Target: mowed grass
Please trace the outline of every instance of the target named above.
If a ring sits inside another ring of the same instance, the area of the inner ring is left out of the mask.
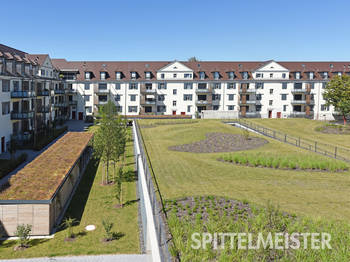
[[[306,119],[297,119],[249,119],[247,120],[257,124],[262,125],[269,128],[280,131],[295,137],[300,137],[306,139],[317,141],[328,144],[348,148],[350,151],[350,139],[349,135],[345,134],[326,134],[316,130],[316,128],[324,125],[328,122]]]
[[[67,233],[65,228],[56,233],[53,239],[31,240],[31,247],[23,251],[14,251],[13,248],[17,245],[16,241],[8,241],[0,242],[0,259],[9,258],[52,256],[81,255],[85,255],[123,253],[140,253],[138,218],[138,203],[136,199],[136,186],[133,177],[134,170],[133,141],[127,142],[127,152],[126,165],[124,171],[128,176],[128,180],[123,182],[123,195],[124,203],[129,202],[122,209],[113,207],[119,202],[115,198],[115,190],[113,185],[107,186],[101,186],[101,164],[97,165],[96,159],[91,160],[68,209],[65,216],[75,218],[80,221],[73,229],[74,233],[79,235],[74,242],[64,242]],[[120,239],[105,243],[101,241],[104,237],[104,231],[102,224],[102,219],[108,219],[114,223],[113,232],[117,232],[123,234]],[[87,232],[83,229],[90,224],[96,225],[96,230]]]
[[[335,173],[331,172],[315,172],[258,168],[234,165],[217,160],[223,153],[210,153],[204,154],[180,152],[168,150],[169,146],[185,144],[205,139],[205,134],[212,132],[218,132],[238,134],[242,133],[241,129],[231,126],[215,120],[202,120],[196,123],[173,125],[158,125],[154,127],[141,129],[159,185],[161,193],[165,199],[172,199],[189,196],[213,195],[227,197],[232,199],[243,200],[265,206],[269,200],[274,204],[278,204],[283,211],[304,215],[314,218],[320,218],[346,220],[350,218],[350,172]],[[314,153],[264,137],[269,143],[261,147],[248,151],[253,152],[262,152],[274,154],[296,156],[309,155]],[[141,120],[139,125],[151,125],[154,120]]]

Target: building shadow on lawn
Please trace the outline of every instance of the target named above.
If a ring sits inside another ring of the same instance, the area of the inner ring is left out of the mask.
[[[99,164],[99,160],[92,157],[88,165],[77,189],[75,193],[65,214],[64,219],[69,217],[75,219],[77,224],[79,224],[81,220],[88,198],[90,192],[96,175]],[[64,227],[60,227],[58,231],[64,230]]]

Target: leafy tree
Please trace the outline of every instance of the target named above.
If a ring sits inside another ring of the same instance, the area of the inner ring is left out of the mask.
[[[19,239],[19,246],[22,247],[28,247],[29,241],[29,236],[31,232],[32,228],[32,226],[28,224],[27,225],[23,224],[19,225],[18,224],[16,232],[14,233]]]
[[[108,220],[103,220],[102,223],[103,227],[105,231],[106,239],[108,240],[112,240],[113,238],[113,234],[112,229],[114,224]]]
[[[323,96],[328,106],[330,105],[334,106],[335,110],[339,112],[343,116],[344,126],[346,123],[346,116],[350,114],[350,76],[348,75],[344,75],[340,76],[337,76],[332,79],[327,85],[324,92]]]
[[[190,57],[188,60],[188,62],[199,62],[199,58],[198,60],[197,57],[193,56],[194,57]]]
[[[65,228],[66,226],[67,230],[67,238],[73,238],[74,236],[73,229],[73,225],[78,221],[74,218],[72,218],[68,217],[70,218],[65,218],[64,222],[62,223]]]

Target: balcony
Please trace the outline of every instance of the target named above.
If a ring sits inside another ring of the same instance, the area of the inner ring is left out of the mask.
[[[302,105],[306,104],[306,100],[292,100],[291,103],[293,105]]]
[[[55,91],[54,89],[54,94],[57,95],[61,95],[65,94],[65,90],[63,89],[56,89]]]
[[[30,98],[35,96],[35,92],[31,91],[14,91],[12,92],[11,93],[11,98]]]
[[[256,100],[247,100],[243,101],[245,100],[240,100],[239,103],[241,105],[253,105],[258,104]]]
[[[252,94],[256,93],[257,90],[254,88],[243,88],[238,91],[240,92],[238,93],[243,94],[241,93],[246,94],[252,93]]]
[[[154,99],[141,99],[140,102],[141,105],[154,105],[156,104],[156,100]]]
[[[49,91],[47,90],[38,90],[37,92],[37,96],[49,96]]]
[[[104,94],[108,94],[109,92],[109,90],[107,89],[100,89],[99,88],[95,89],[96,94],[97,93]]]
[[[70,100],[72,101],[68,101],[69,105],[77,105],[78,101],[77,103],[77,100]]]
[[[306,89],[292,89],[291,92],[293,93],[297,93],[302,94],[307,93],[310,91]]]
[[[156,93],[156,89],[142,88],[141,87],[140,92],[143,94],[155,94]]]
[[[12,111],[11,114],[11,120],[19,120],[30,119],[34,117],[34,113],[33,111],[23,112],[16,112]]]
[[[30,133],[24,132],[26,133],[21,134],[17,134],[11,135],[11,139],[15,140],[16,141],[22,142],[26,141],[30,141],[32,138],[32,134]]]
[[[38,113],[49,113],[50,111],[50,106],[39,106],[37,110]]]
[[[98,103],[100,105],[104,105],[108,103],[108,101],[106,100],[99,100]]]
[[[197,100],[196,103],[196,105],[200,105],[198,106],[204,105],[208,105],[212,104],[212,102],[207,100]]]
[[[197,88],[196,91],[197,94],[204,94],[212,92],[211,91],[211,89],[209,88]]]
[[[67,94],[75,94],[78,92],[75,90],[70,88],[70,89],[65,90]]]
[[[52,105],[55,107],[60,107],[58,108],[63,107],[67,107],[67,103],[65,102],[57,102]]]

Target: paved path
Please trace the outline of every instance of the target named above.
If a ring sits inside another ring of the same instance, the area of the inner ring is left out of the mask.
[[[151,261],[151,259],[149,255],[145,255],[141,254],[139,255],[133,254],[131,255],[105,255],[87,256],[83,256],[61,257],[53,257],[23,259],[18,259],[0,260],[2,262],[146,262]]]

